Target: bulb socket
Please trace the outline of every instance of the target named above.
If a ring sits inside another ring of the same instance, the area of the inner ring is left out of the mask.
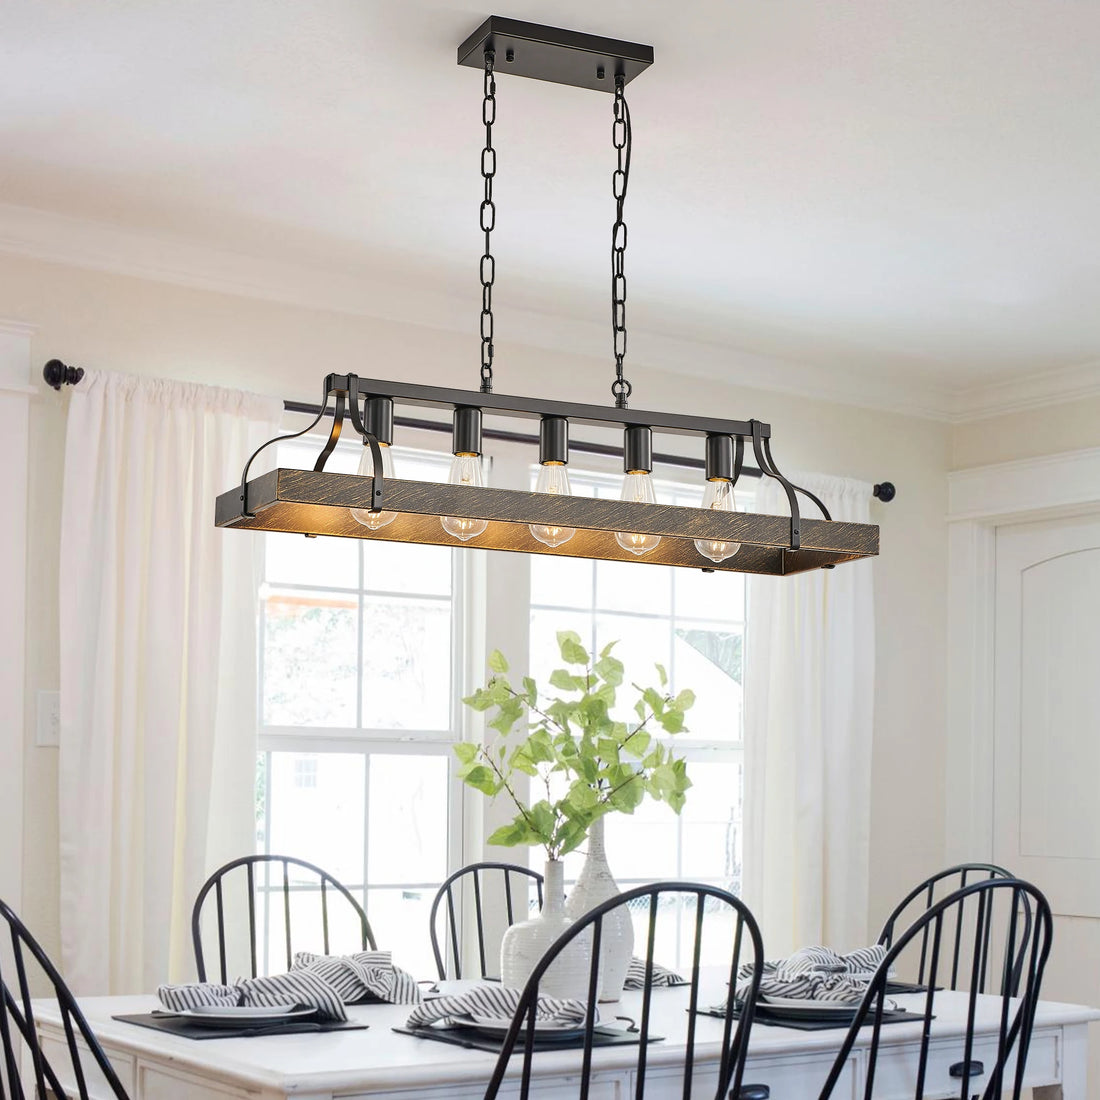
[[[652,469],[652,432],[650,428],[645,426],[628,426],[624,432],[624,472],[628,474],[633,473],[650,473]]]
[[[541,418],[539,433],[539,460],[541,465],[566,465],[568,461],[568,421],[565,417],[545,416]]]
[[[482,410],[476,407],[456,407],[453,416],[453,455],[471,455],[482,456]]]
[[[393,439],[394,415],[394,403],[392,398],[386,397],[367,397],[364,404],[363,426],[366,432],[375,437],[380,444],[388,446],[392,445]]]
[[[732,482],[734,474],[734,443],[732,435],[722,434],[708,434],[706,438],[705,453],[705,476],[708,481],[723,480]]]

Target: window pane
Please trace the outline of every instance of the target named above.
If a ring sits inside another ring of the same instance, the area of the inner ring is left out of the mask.
[[[532,608],[530,622],[530,673],[537,681],[541,690],[555,690],[549,686],[549,673],[563,665],[557,640],[557,633],[561,631],[573,631],[579,634],[583,645],[591,652],[593,645],[593,617],[589,611],[563,611]]]
[[[401,592],[448,596],[452,593],[452,552],[449,548],[423,545],[366,541],[363,545],[364,563],[364,587],[369,591]]]
[[[670,610],[671,582],[671,569],[626,562],[601,561],[596,564],[596,606],[602,610],[668,615]]]
[[[663,878],[675,878],[679,875],[677,817],[669,806],[648,798],[637,807],[632,815],[613,813],[606,816],[605,823],[605,836],[609,864],[618,883],[622,886],[629,882],[648,882]],[[689,800],[694,792],[688,791]]]
[[[367,890],[367,914],[380,949],[391,951],[394,965],[407,971],[417,978],[435,977],[437,973],[432,955],[429,934],[429,918],[431,905],[435,892],[434,888],[413,888],[379,889],[372,888]]]
[[[352,594],[316,593],[267,589],[263,594],[264,638],[263,661],[263,720],[266,725],[320,727],[352,727],[356,725],[357,597]]]
[[[358,540],[335,538],[308,539],[298,534],[272,532],[265,541],[265,577],[270,582],[311,586],[319,584],[329,587],[356,589],[359,583]]]
[[[298,952],[325,953],[325,904],[327,908],[329,954],[349,954],[362,950],[362,933],[360,920],[353,907],[337,892],[329,890],[323,904],[320,888],[295,888],[292,884],[290,893],[289,954],[291,961]],[[275,871],[267,887],[258,890],[257,930],[261,951],[261,971],[270,974],[286,973],[288,966],[288,929],[279,867]],[[351,890],[352,896],[362,905],[361,890]],[[230,974],[231,981],[237,974]]]
[[[600,614],[596,621],[596,648],[600,650],[611,641],[618,641],[613,652],[625,665],[624,683],[618,690],[616,704],[612,711],[614,718],[629,722],[637,722],[633,709],[636,693],[630,684],[636,683],[643,687],[659,687],[659,677],[654,665],[660,662],[668,671],[670,667],[670,652],[669,623],[667,619],[647,619],[634,616]]]
[[[536,555],[530,557],[531,604],[588,609],[591,605],[593,589],[593,561],[582,559]]]
[[[371,754],[370,761],[368,820],[370,884],[395,883],[439,883],[447,875],[448,784],[449,758],[441,755]],[[426,936],[427,921],[422,928]]]
[[[355,753],[318,753],[272,752],[270,784],[271,834],[268,850],[272,853],[290,855],[318,865],[346,885],[361,883],[364,872],[364,839],[363,835],[365,775],[363,755]]]
[[[744,575],[731,573],[705,573],[700,570],[678,569],[674,571],[675,610],[678,617],[719,619],[742,623],[744,617]]]
[[[450,602],[364,596],[363,675],[363,727],[369,729],[404,729],[447,730],[450,724],[451,637]]]
[[[742,658],[743,636],[740,628],[727,628],[716,624],[686,623],[678,620],[674,633],[673,690],[689,688],[696,693],[696,704],[686,713],[685,722],[691,737],[716,741],[740,741],[742,725]]]
[[[681,872],[686,879],[717,879],[717,884],[736,893],[741,889],[742,765],[738,762],[709,762],[691,761],[687,768],[693,785],[688,791],[686,804],[681,816],[682,852]]]

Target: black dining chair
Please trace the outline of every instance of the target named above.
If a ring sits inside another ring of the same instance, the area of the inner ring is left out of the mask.
[[[1048,902],[1036,887],[1020,879],[993,877],[969,884],[928,907],[910,927],[897,934],[867,989],[819,1098],[829,1100],[863,1026],[871,1027],[863,1100],[871,1100],[891,969],[909,951],[927,952],[926,987],[914,1012],[921,1018],[919,1055],[915,1062],[912,1096],[918,1100],[926,1095],[949,1096],[958,1081],[957,1096],[963,1100],[979,1095],[987,1100],[1008,1096],[1019,1100],[1041,981],[1051,945],[1053,920]],[[967,947],[970,971],[966,992],[947,989],[947,974],[955,965],[950,945],[957,916],[966,904],[977,908],[979,918],[970,924],[972,938]],[[930,1067],[929,1055],[937,1006],[944,998],[965,999],[966,1032],[938,1038],[936,1060]],[[987,968],[1003,975],[995,993],[981,993],[980,971]],[[984,937],[989,920],[1003,922],[1005,935],[989,943]],[[1024,959],[1015,990],[1010,992],[1008,974]],[[995,1036],[995,1041],[976,1041],[979,1013],[984,1024],[981,1031]],[[945,1044],[953,1048],[945,1057]]]
[[[513,1055],[522,1058],[518,1100],[529,1100],[534,1049],[536,1013],[541,985],[557,959],[581,937],[589,937],[590,961],[587,970],[587,1002],[580,1070],[568,1080],[581,1100],[587,1100],[593,1073],[593,1057],[602,932],[604,916],[622,904],[647,915],[644,954],[646,973],[638,1016],[633,1090],[638,1098],[645,1092],[654,997],[673,997],[676,1003],[675,1019],[686,1021],[686,1042],[683,1056],[674,1067],[662,1065],[660,1089],[689,1100],[702,1075],[695,1062],[698,1010],[710,1007],[701,997],[704,933],[706,929],[707,963],[718,962],[713,990],[706,996],[722,1002],[717,1010],[723,1022],[721,1054],[715,1070],[714,1100],[766,1100],[767,1086],[743,1085],[742,1080],[764,958],[760,931],[750,911],[735,895],[714,886],[675,881],[639,886],[603,903],[580,918],[549,947],[524,987],[485,1093],[485,1100],[496,1099]],[[663,931],[677,936],[681,927],[689,929],[690,958],[688,989],[656,989],[651,981],[658,924],[663,921]],[[741,1008],[732,995],[742,964],[750,963],[749,991]],[[681,1073],[678,1089],[667,1075],[671,1068]]]
[[[439,888],[432,903],[429,919],[431,944],[440,980],[448,978],[447,957],[451,961],[454,979],[462,979],[461,918],[472,907],[477,937],[478,959],[481,979],[492,979],[486,945],[486,920],[504,915],[507,923],[498,929],[501,933],[517,921],[530,919],[530,887],[535,886],[539,908],[543,902],[543,875],[529,868],[502,862],[478,862],[464,867],[450,875]],[[493,961],[498,961],[497,953],[492,951]]]
[[[73,1097],[89,1100],[88,1077],[94,1066],[96,1097],[103,1097],[105,1086],[119,1100],[128,1100],[128,1094],[57,969],[14,911],[0,899],[0,920],[9,927],[10,951],[0,948],[0,1044],[4,1058],[0,1070],[0,1097]],[[40,994],[48,987],[57,1001],[65,1036],[65,1045],[52,1044],[50,1057],[39,1040],[30,992],[33,987]],[[33,1078],[34,1089],[24,1088],[21,1066],[27,1070],[28,1086]],[[12,967],[9,973],[2,972],[5,965]]]
[[[213,920],[218,949],[218,982],[226,983],[247,967],[252,978],[269,972],[260,963],[260,943],[266,944],[265,959],[282,942],[285,954],[285,970],[290,971],[295,950],[329,954],[334,932],[344,952],[378,949],[364,909],[347,888],[328,872],[306,861],[282,855],[250,855],[231,861],[215,871],[199,890],[192,912],[192,934],[198,979],[205,983],[208,974],[203,945],[203,923]],[[238,966],[229,967],[230,956]]]
[[[975,882],[1013,878],[1012,873],[1003,867],[986,863],[964,863],[947,868],[930,877],[910,891],[899,903],[884,923],[877,942],[889,948],[898,934],[908,928],[913,921],[943,898]],[[988,954],[990,942],[995,936],[1003,936],[1005,929],[996,925],[992,911],[986,910],[979,914],[977,904],[959,904],[955,912],[953,924],[947,931],[951,965],[941,973],[940,981],[948,989],[967,988],[971,972],[965,946],[976,942]],[[1018,985],[1024,962],[1022,954],[1005,974],[994,974],[985,968],[978,972],[979,992],[991,992],[991,982],[1005,980],[1008,993],[1013,993]],[[919,957],[911,959],[912,973],[920,987],[927,984],[928,946],[929,929],[923,932]],[[1021,895],[1024,940],[1030,929],[1031,914],[1029,896]],[[981,916],[981,928],[973,927]]]

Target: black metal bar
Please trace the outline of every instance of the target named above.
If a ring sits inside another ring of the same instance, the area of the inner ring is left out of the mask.
[[[693,1066],[699,987],[699,974],[705,895],[699,893],[696,897],[696,908],[695,931],[693,946],[691,980],[688,1011],[688,1027],[686,1039],[686,1053],[685,1060],[687,1066]],[[690,1100],[693,1080],[692,1072],[685,1072],[683,1084],[683,1100]],[[735,987],[730,989],[729,996],[735,996]]]
[[[953,1076],[961,1076],[963,1080],[961,1095],[965,1097],[970,1096],[969,1087],[972,1070],[972,1059],[977,995],[980,991],[981,973],[984,967],[982,945],[983,937],[983,924],[987,927],[991,925],[991,919],[987,920],[986,908],[987,896],[981,893],[978,898],[978,916],[975,932],[971,971],[970,988],[968,998],[967,1027],[964,1049],[964,1055],[960,1074],[955,1073],[956,1066],[952,1066],[949,1072]],[[990,911],[994,907],[991,895],[988,899]]]
[[[647,1070],[650,1014],[652,993],[652,979],[656,925],[658,909],[658,893],[649,894],[649,917],[640,1028],[640,1047],[636,1073],[636,1083],[635,1100],[644,1100],[645,1080]]]
[[[19,988],[23,1009],[23,1018],[28,1029],[35,1030],[35,1024],[21,942],[13,925],[10,932]],[[43,1053],[39,1044],[35,1041],[31,1046],[32,1063],[39,1096],[45,1096],[46,1086],[43,1074]]]
[[[620,411],[559,402],[536,402],[537,407],[525,413],[489,405],[485,395],[477,394],[476,405],[484,410],[505,415],[536,415],[563,416],[576,422],[601,423],[603,419],[592,419],[591,412],[607,413],[606,421],[639,423],[653,428],[687,434],[705,433],[711,431],[734,435],[751,433],[748,423],[719,421],[676,415],[670,417],[657,413],[631,412],[628,420],[613,414]],[[258,453],[272,443],[296,438],[307,433],[325,416],[333,413],[327,406],[287,399],[283,401],[284,411],[311,415],[316,418],[306,429],[267,441],[249,460],[249,466]],[[70,367],[58,360],[50,360],[43,369],[44,379],[54,388],[75,384],[84,376],[83,368]],[[450,424],[421,418],[394,416],[392,423],[399,428],[447,433],[453,431]],[[655,463],[679,468],[705,470],[705,460],[656,451],[652,456]],[[622,456],[622,448],[606,444],[570,440],[569,449],[574,452],[617,458]],[[538,445],[537,435],[486,427],[482,433],[484,439]],[[368,402],[380,397],[400,398],[397,389],[406,389],[405,385],[381,383],[393,392],[370,393],[366,388],[368,380],[359,379],[360,392],[366,392]],[[896,488],[893,483],[886,481],[874,485],[874,496],[884,503],[895,498]],[[740,473],[754,479],[765,475],[759,467],[743,466]],[[440,404],[442,402],[405,398],[414,404]],[[588,416],[577,414],[571,416],[562,409],[590,411]],[[459,395],[465,392],[445,390],[438,392]],[[241,488],[248,480],[246,466]],[[682,426],[697,420],[697,427]],[[59,372],[62,368],[68,373],[62,378]],[[430,391],[430,386],[412,388]],[[770,425],[762,425],[769,435]]]
[[[283,860],[283,887],[286,955],[286,968],[288,972],[292,969],[291,921],[289,875],[289,864]]]
[[[588,1100],[592,1059],[592,1044],[597,1006],[601,965],[602,932],[603,916],[601,915],[594,921],[591,949],[587,1004],[585,1016],[585,1029],[581,1077],[580,1100]]]
[[[475,902],[477,933],[478,940],[479,960],[482,976],[486,974],[487,969],[484,926],[479,871],[475,870],[473,874],[473,882]],[[507,878],[507,872],[504,877]]]
[[[458,936],[458,926],[454,904],[453,888],[447,887],[447,906],[450,925],[450,929],[455,978],[461,981],[461,954]],[[445,978],[445,969],[443,969],[443,962],[437,958],[437,966],[440,970],[441,976]]]
[[[393,423],[398,428],[447,434],[452,434],[452,425],[446,422],[395,415]],[[620,446],[575,440],[570,438],[568,451],[618,459],[623,457],[623,450]],[[537,446],[540,438],[536,435],[486,427],[482,431],[482,439]],[[704,471],[705,460],[664,452],[653,452],[652,459],[655,464]],[[304,402],[285,400],[284,411],[312,415],[317,414],[317,406]],[[742,475],[757,479],[763,476],[762,470],[753,466],[743,466]],[[326,409],[322,415],[331,415],[331,411]]]
[[[327,882],[323,877],[321,880],[321,891],[322,913],[323,933],[324,955],[330,954],[330,940],[328,914],[327,891]]]
[[[937,983],[941,941],[943,929],[943,913],[939,911],[933,920],[934,929],[925,1003],[924,1018],[922,1022],[921,1043],[915,1097],[922,1097],[931,1035],[931,1030],[935,993]],[[871,1053],[869,1068],[873,1068],[875,1064],[875,1052]],[[880,994],[885,992],[885,981],[880,986]],[[870,1098],[870,1078],[867,1090]]]
[[[71,1064],[76,1080],[78,1095],[82,1098],[88,1096],[86,1081],[78,1048],[72,1024],[72,1018],[67,1006],[60,1006],[66,1038],[66,1042],[70,1053]]]
[[[246,866],[247,887],[251,961],[251,976],[255,978],[258,974],[256,920],[255,907],[255,886],[253,865],[250,861]],[[223,982],[227,981],[227,976],[223,975]]]
[[[220,969],[220,981],[224,984],[227,980],[227,956],[225,932],[224,901],[221,879],[216,882],[216,906]],[[201,983],[206,980],[204,960],[201,950],[201,939],[197,939],[199,979]]]

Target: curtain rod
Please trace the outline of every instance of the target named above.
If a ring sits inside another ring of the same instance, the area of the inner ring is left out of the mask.
[[[76,385],[83,377],[85,369],[68,365],[57,359],[51,359],[43,367],[43,377],[47,384],[59,391],[63,385]],[[423,419],[394,416],[395,426],[450,434],[451,426],[446,423]],[[570,451],[618,458],[623,451],[615,446],[581,441],[570,441]],[[538,445],[538,436],[490,428],[484,428],[483,438],[534,445]],[[653,460],[662,464],[691,469],[704,470],[704,461],[673,454],[653,453]],[[317,416],[321,408],[317,404],[284,399],[283,406],[285,411]],[[873,496],[885,503],[896,497],[896,488],[893,483],[885,481],[874,485]],[[746,465],[742,470],[743,476],[758,478],[763,476],[759,468]]]

